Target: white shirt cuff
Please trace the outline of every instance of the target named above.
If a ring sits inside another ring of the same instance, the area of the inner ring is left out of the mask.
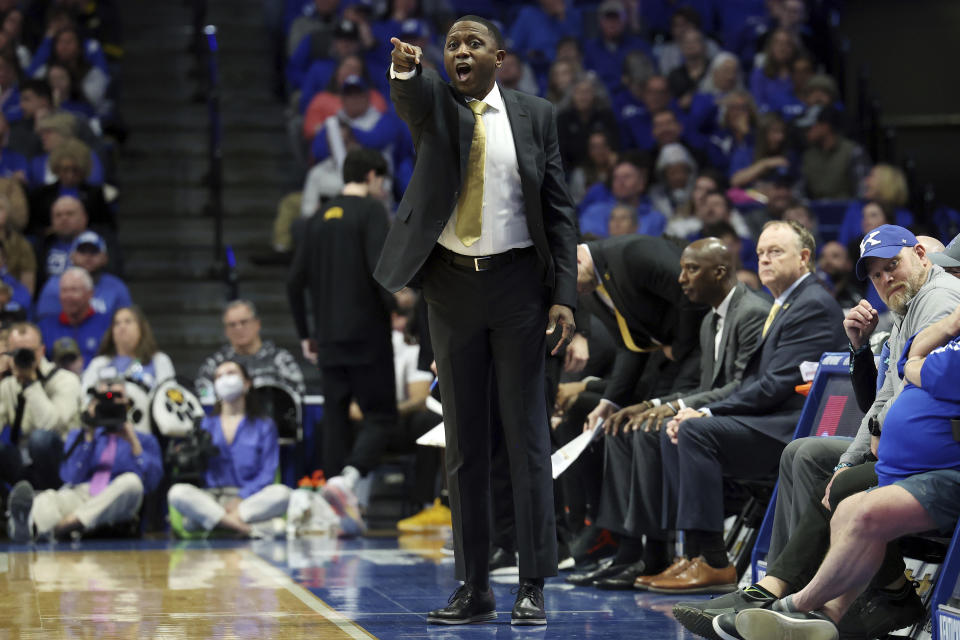
[[[391,62],[390,71],[390,75],[391,79],[407,80],[413,77],[416,73],[416,69],[404,72],[399,72],[395,70],[393,65]]]
[[[650,399],[651,404],[655,407],[659,407],[662,404],[660,399],[659,398],[655,398],[651,400]]]
[[[711,410],[705,407],[701,407],[698,411],[708,416],[712,417],[713,414],[712,414]]]
[[[688,407],[682,398],[677,400],[677,404],[678,404],[680,411]]]
[[[600,400],[600,404],[602,405],[604,404],[608,405],[614,409],[614,411],[618,411],[622,408],[620,406],[605,398]]]

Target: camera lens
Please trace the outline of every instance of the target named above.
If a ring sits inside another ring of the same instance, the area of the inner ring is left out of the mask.
[[[13,360],[15,367],[22,369],[28,369],[34,367],[36,363],[36,358],[33,350],[26,348],[19,348],[13,352]]]

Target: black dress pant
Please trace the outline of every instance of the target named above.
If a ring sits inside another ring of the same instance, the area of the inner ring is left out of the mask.
[[[322,461],[324,473],[328,478],[340,473],[343,467],[349,465],[355,467],[363,476],[376,466],[389,440],[390,433],[396,426],[398,420],[392,348],[388,342],[381,356],[369,363],[344,365],[329,365],[324,363],[321,368],[323,379],[324,405]],[[349,418],[349,406],[352,399],[356,401],[364,415],[357,434],[353,435],[353,426]]]
[[[662,481],[662,465],[660,447],[660,432],[647,432],[640,430],[630,434],[604,437],[603,493],[601,497],[598,524],[613,531],[633,537],[647,536],[651,539],[663,541],[669,539],[669,532],[662,527],[663,496]]]
[[[423,269],[423,295],[428,304],[430,332],[439,374],[447,443],[445,458],[452,515],[457,579],[485,583],[489,572],[491,492],[491,374],[496,380],[496,396],[511,475],[520,576],[533,578],[557,575],[557,555],[548,420],[544,399],[544,359],[548,301],[537,256],[533,249],[517,252],[515,260],[498,268],[477,272],[449,264],[435,252]]]
[[[722,532],[724,516],[723,476],[741,479],[757,479],[775,476],[785,443],[748,427],[729,415],[688,419],[680,426],[677,446],[669,441],[665,429],[661,430],[661,451],[663,463],[663,476],[664,528],[671,529]],[[674,505],[676,509],[675,523],[670,510]]]

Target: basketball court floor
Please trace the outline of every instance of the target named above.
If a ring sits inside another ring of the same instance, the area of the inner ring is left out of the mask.
[[[323,640],[380,638],[385,640],[418,638],[477,640],[543,638],[639,638],[650,640],[693,638],[669,615],[676,598],[636,592],[606,592],[569,586],[560,577],[548,580],[545,589],[549,626],[512,628],[509,621],[516,576],[494,577],[499,616],[493,623],[455,627],[427,626],[424,613],[445,603],[455,587],[452,559],[442,553],[442,536],[405,536],[354,540],[314,537],[291,540],[178,542],[162,540],[94,541],[33,546],[0,545],[0,640],[55,639],[89,639],[104,640],[146,638],[178,640],[270,638]]]

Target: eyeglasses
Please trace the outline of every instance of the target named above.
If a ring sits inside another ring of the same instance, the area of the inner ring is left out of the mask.
[[[247,326],[256,319],[252,317],[247,318],[229,322],[224,322],[225,329],[234,329]]]

